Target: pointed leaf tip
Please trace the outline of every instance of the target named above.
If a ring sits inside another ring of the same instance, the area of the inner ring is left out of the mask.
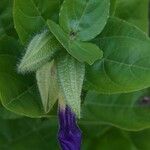
[[[18,67],[18,71],[23,73],[28,72],[34,71],[38,70],[41,66],[45,64],[49,61],[51,61],[57,51],[59,50],[60,46],[56,39],[50,34],[45,31],[43,33],[39,34],[38,34],[34,37],[33,38],[29,44],[27,48],[26,52],[21,61],[20,65]]]
[[[50,62],[46,64],[39,69],[37,70],[36,75],[37,83],[41,97],[42,102],[44,109],[44,110],[47,114],[52,108],[57,100],[58,96],[58,86],[57,82],[56,73],[54,62],[53,60],[52,62]]]
[[[65,102],[72,110],[77,116],[78,117],[80,118],[81,100],[80,96],[81,96],[82,87],[85,73],[85,66],[84,64],[79,62],[71,56],[69,54],[65,53],[63,54],[61,54],[60,57],[58,57],[56,61],[57,73],[60,90],[64,98]]]

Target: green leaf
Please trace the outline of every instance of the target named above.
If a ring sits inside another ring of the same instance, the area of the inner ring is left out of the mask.
[[[71,107],[71,109],[75,112],[78,117],[80,117],[81,97],[80,99],[82,89],[83,79],[84,81],[85,69],[85,65],[79,62],[71,56],[68,54],[64,53],[59,56],[56,62],[57,69],[57,73],[60,90],[61,93],[64,98],[66,104]]]
[[[144,97],[149,96],[149,94],[145,91],[139,91],[141,92],[137,92],[126,94],[122,94],[110,95],[98,94],[94,92],[89,92],[86,97],[85,102],[83,105],[82,109],[83,113],[83,120],[95,123],[96,124],[101,124],[103,123],[115,126],[116,127],[124,129],[129,130],[135,131],[144,129],[150,127],[150,116],[149,112],[150,108],[150,104],[145,102]]]
[[[36,77],[38,86],[40,93],[43,106],[46,113],[50,111],[56,102],[58,98],[58,87],[56,77],[56,71],[55,66],[53,61],[51,62],[46,64],[42,67],[36,72]]]
[[[135,27],[129,24],[122,21],[116,20],[113,26],[113,21],[107,25],[104,31],[106,34],[103,34],[96,39],[95,38],[95,43],[99,44],[99,47],[104,50],[104,55],[103,59],[98,61],[92,66],[87,66],[87,70],[86,77],[87,80],[86,85],[88,89],[94,90],[101,93],[125,93],[135,91],[146,88],[150,86],[150,64],[148,60],[150,60],[150,41],[147,36]],[[113,32],[117,30],[119,32]]]
[[[127,21],[132,23],[136,25],[140,28],[147,33],[148,31],[148,21],[149,23],[148,18],[148,0],[118,0],[117,3],[117,5],[115,15],[116,16]]]
[[[149,150],[150,148],[150,142],[149,144],[150,136],[150,129],[148,129],[138,132],[130,132],[129,135],[134,145],[136,145],[137,150]]]
[[[107,134],[108,130],[110,130],[111,126],[104,124],[106,125],[102,124],[94,123],[91,121],[84,121],[81,119],[80,118],[79,123],[80,129],[83,131],[81,132],[85,134],[83,134],[83,139],[94,138],[98,138],[103,135],[106,134]],[[92,128],[92,133],[91,131]]]
[[[17,115],[7,110],[0,104],[0,119],[17,119],[23,117],[21,115]]]
[[[116,4],[118,0],[110,0],[110,15],[113,16],[114,16],[116,8]]]
[[[1,0],[0,5],[0,35],[5,34],[9,35],[10,36],[16,36],[16,34],[13,23],[12,12],[13,0]]]
[[[16,57],[19,57],[19,53],[21,52],[22,48],[23,48],[17,40],[12,37],[9,36],[5,34],[1,36],[0,37],[0,54],[7,54],[10,55],[8,54],[13,55]]]
[[[81,40],[82,41],[88,41],[92,39],[98,35],[101,32],[105,25],[109,16],[109,12],[110,2],[109,0],[85,0],[71,0],[73,1],[68,0],[64,0],[64,1],[61,7],[60,13],[60,17],[59,19],[60,25],[66,33],[71,34],[69,33],[74,32],[76,36],[76,38]]]
[[[57,120],[53,118],[52,118],[49,120],[44,120],[24,118],[23,119],[11,120],[0,120],[0,149],[3,150],[33,150],[33,148],[37,150],[43,150],[41,149],[47,150],[51,149],[55,150],[59,150],[59,147],[56,139],[57,129]]]
[[[122,150],[149,150],[150,148],[150,142],[149,144],[150,136],[150,130],[148,129],[143,131],[137,132],[126,132],[122,130],[117,130],[119,129],[112,128],[111,130],[107,132],[108,133],[101,137],[98,143],[98,147],[100,148],[95,150],[99,150],[101,147],[101,150],[120,150],[120,146]]]
[[[93,145],[95,145],[95,150],[100,150],[98,149],[105,150],[120,150],[120,147],[123,150],[139,150],[141,149],[136,149],[136,147],[132,142],[128,136],[125,135],[127,134],[123,134],[120,130],[113,128],[106,133],[108,134],[103,135],[103,136],[96,140],[94,140]]]
[[[137,27],[136,26],[121,19],[114,17],[110,17],[108,20],[104,30],[102,32],[96,39],[103,37],[121,36],[126,37],[130,37],[135,38],[141,40],[149,40],[148,36],[141,30]]]
[[[83,141],[83,149],[87,150],[88,149],[100,150],[120,150],[120,148],[123,150],[149,150],[150,146],[149,142],[150,138],[150,130],[148,129],[143,131],[137,132],[125,132],[124,130],[120,130],[115,128],[110,128],[106,133],[101,136],[96,138],[92,138],[86,137]],[[92,130],[94,128],[93,126]]]
[[[58,16],[60,3],[60,0],[50,0],[52,1],[46,0],[27,0],[29,1],[23,0],[14,0],[13,16],[14,20],[15,27],[20,38],[22,42],[22,43],[26,43],[34,34],[40,32],[44,27],[45,29],[46,21],[44,21],[48,19],[58,20]]]
[[[17,70],[16,63],[18,60],[17,55],[18,57],[21,52],[22,48],[17,41],[12,38],[7,36],[4,36],[0,38],[0,99],[2,103],[3,106],[7,109],[14,112],[15,113],[22,115],[33,117],[38,117],[45,116],[45,115],[38,92],[36,85],[32,77],[32,75],[28,76],[29,75],[23,76],[18,74],[16,70]]]
[[[77,41],[73,39],[70,39],[68,35],[60,28],[61,27],[54,22],[49,20],[47,21],[49,22],[47,22],[51,32],[52,32],[57,39],[67,51],[68,53],[74,57],[79,61],[82,62],[86,62],[90,64],[93,64],[96,60],[101,58],[102,56],[102,52],[95,44],[83,42]]]
[[[56,52],[59,50],[60,46],[58,42],[56,40],[52,35],[45,31],[41,33],[36,35],[31,41],[28,46],[25,54],[21,60],[20,65],[18,67],[19,72],[24,73],[28,72],[35,71],[41,67],[49,61],[51,61],[53,58]]]

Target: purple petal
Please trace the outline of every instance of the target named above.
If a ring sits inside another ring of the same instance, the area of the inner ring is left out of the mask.
[[[59,109],[59,119],[60,127],[58,135],[59,142],[62,149],[63,150],[80,150],[82,138],[82,135],[80,130],[78,126],[77,125],[76,121],[76,117],[74,113],[73,113],[69,107],[65,107],[67,108],[64,110]]]

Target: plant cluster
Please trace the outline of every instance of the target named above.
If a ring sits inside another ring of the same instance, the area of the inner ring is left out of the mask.
[[[150,40],[148,36],[148,0],[47,0],[1,0],[0,9],[0,84],[1,118],[10,119],[16,119],[14,124],[12,120],[6,120],[1,124],[9,124],[10,121],[17,128],[22,120],[24,123],[22,137],[27,130],[37,130],[33,135],[37,144],[37,150],[41,150],[39,137],[43,136],[44,141],[41,145],[45,145],[45,150],[49,147],[56,149],[56,139],[54,138],[57,130],[56,124],[56,115],[59,114],[60,129],[58,137],[63,150],[68,150],[65,147],[66,138],[77,138],[69,143],[70,148],[73,144],[78,147],[69,150],[79,150],[81,139],[81,133],[76,123],[76,117],[83,132],[83,149],[87,150],[91,149],[100,150],[118,150],[125,144],[124,150],[131,150],[135,149],[142,150],[150,150],[150,145],[147,143],[150,138],[150,121],[149,117],[150,107],[150,92],[148,88],[150,87]],[[23,118],[22,116],[33,118],[50,118],[51,121],[38,119],[34,121],[31,119]],[[19,145],[15,145],[14,149],[22,150],[21,142]],[[53,145],[44,143],[52,138]],[[1,150],[9,150],[7,146],[2,147]],[[17,137],[21,136],[14,131],[14,133]],[[63,125],[65,120],[70,121]],[[14,113],[7,112],[5,108],[10,111]],[[43,134],[48,135],[46,138]],[[40,128],[35,127],[40,125]]]

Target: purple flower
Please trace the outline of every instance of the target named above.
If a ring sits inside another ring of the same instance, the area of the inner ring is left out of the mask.
[[[58,135],[59,142],[62,149],[63,150],[80,150],[81,143],[82,137],[81,131],[80,130],[78,126],[77,125],[76,121],[76,117],[74,113],[73,113],[69,107],[65,107],[67,108],[65,109],[64,110],[60,108],[59,111],[59,119],[60,127]]]

